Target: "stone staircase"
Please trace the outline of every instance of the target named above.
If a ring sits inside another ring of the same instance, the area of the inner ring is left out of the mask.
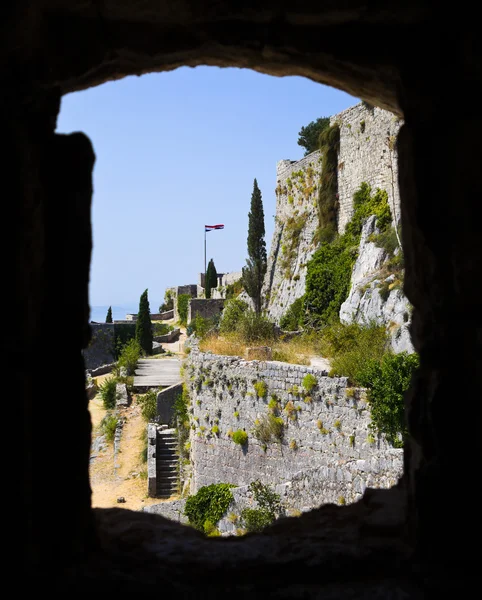
[[[167,425],[161,425],[158,427],[156,457],[157,497],[162,498],[167,498],[179,494],[179,484],[178,467],[179,461],[177,453],[177,439],[175,429],[169,429]]]

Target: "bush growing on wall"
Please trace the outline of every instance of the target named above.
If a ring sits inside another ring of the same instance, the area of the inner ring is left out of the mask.
[[[233,499],[231,488],[236,487],[234,484],[219,483],[201,487],[196,494],[187,498],[184,510],[184,514],[188,517],[189,523],[198,530],[203,531],[207,528],[215,527],[227,510]]]
[[[125,369],[127,377],[133,375],[137,366],[138,361],[141,355],[142,350],[138,342],[135,338],[132,338],[124,345],[117,362],[117,369],[119,373],[121,369]]]
[[[148,422],[154,421],[157,415],[157,398],[158,390],[153,390],[151,389],[145,394],[138,396],[138,402],[141,406],[141,413],[144,419]]]
[[[402,447],[407,435],[404,406],[404,393],[409,387],[414,373],[419,366],[419,358],[416,353],[410,354],[403,352],[399,354],[387,353],[381,361],[372,360],[367,363],[359,375],[360,384],[369,388],[368,396],[370,407],[372,423],[371,427],[378,433],[384,434],[389,442],[396,447]]]
[[[186,326],[187,322],[189,302],[192,297],[188,294],[180,294],[177,298],[177,309],[179,316],[179,320],[181,325]]]
[[[248,532],[259,532],[267,526],[271,524],[281,515],[283,511],[279,495],[272,491],[270,486],[263,484],[259,479],[250,484],[248,489],[252,493],[255,500],[259,507],[258,509],[245,508],[241,513],[241,518],[244,529]]]
[[[391,215],[386,191],[378,189],[372,195],[370,186],[364,181],[354,195],[354,215],[346,227],[344,234],[335,238],[331,241],[325,241],[315,253],[307,265],[306,292],[304,297],[305,319],[305,324],[316,328],[339,320],[339,313],[341,305],[346,299],[349,293],[352,269],[357,257],[363,223],[372,214],[377,215],[377,226],[382,233],[391,225]]]

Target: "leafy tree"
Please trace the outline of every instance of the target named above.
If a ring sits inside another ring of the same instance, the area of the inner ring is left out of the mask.
[[[322,132],[330,126],[330,117],[321,117],[316,120],[311,122],[306,126],[302,127],[298,134],[299,138],[297,144],[305,148],[305,156],[319,149],[319,137]]]
[[[108,323],[113,323],[112,312],[111,306],[109,306],[106,317],[105,322]]]
[[[148,298],[148,290],[146,289],[141,296],[140,299],[138,314],[136,324],[136,339],[145,355],[152,355],[152,350],[153,342],[152,325],[150,317],[150,310]]]
[[[253,301],[256,314],[261,314],[261,294],[264,278],[267,268],[267,259],[266,246],[264,238],[265,234],[264,215],[261,192],[259,189],[256,178],[254,181],[250,211],[248,217],[248,237],[247,241],[248,253],[247,266],[242,269],[242,277],[244,289]]]
[[[225,302],[220,323],[220,331],[222,334],[231,333],[235,331],[242,316],[249,308],[247,303],[237,298],[233,298]]]
[[[205,279],[205,298],[211,298],[211,290],[217,287],[217,273],[212,257],[208,264]]]

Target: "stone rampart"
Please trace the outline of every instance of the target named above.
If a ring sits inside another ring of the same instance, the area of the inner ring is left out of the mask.
[[[198,351],[194,346],[185,365],[191,398],[190,433],[192,469],[191,493],[210,483],[224,482],[244,486],[259,478],[265,483],[273,485],[289,484],[290,492],[286,493],[287,504],[298,508],[332,502],[353,502],[361,497],[366,487],[389,487],[395,484],[402,473],[402,450],[393,449],[382,436],[373,437],[370,430],[370,414],[364,390],[347,387],[347,378],[330,378],[320,369],[271,361],[246,361],[236,357],[223,357]],[[274,417],[282,420],[282,439],[260,435],[262,426]],[[240,430],[248,434],[247,444],[241,446],[233,441],[233,433]],[[316,380],[316,386],[309,390],[308,374]]]

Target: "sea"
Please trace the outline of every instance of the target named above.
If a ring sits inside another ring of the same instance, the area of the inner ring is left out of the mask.
[[[138,301],[137,303],[117,305],[111,305],[113,320],[125,320],[127,314],[137,314],[139,307]],[[90,307],[90,317],[89,321],[100,323],[104,323],[106,318],[109,305],[95,305]],[[155,312],[152,309],[151,307],[151,312]],[[157,311],[157,305],[155,310]]]

